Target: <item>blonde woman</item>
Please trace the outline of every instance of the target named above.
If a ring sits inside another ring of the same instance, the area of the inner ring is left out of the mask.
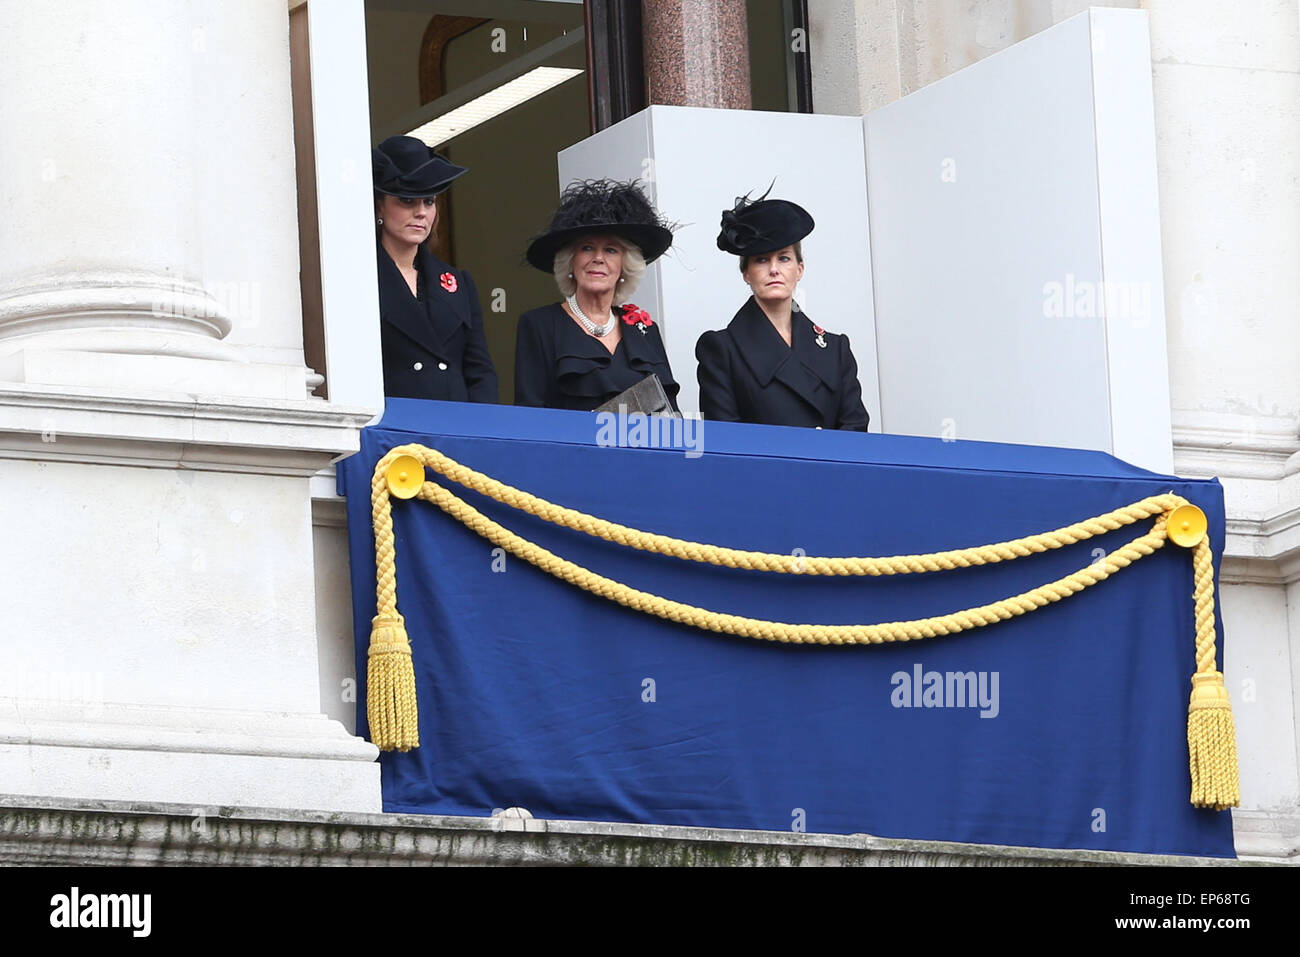
[[[532,241],[526,256],[532,266],[554,275],[564,301],[534,309],[519,317],[515,373],[515,403],[519,405],[591,411],[652,374],[657,374],[675,411],[679,386],[672,375],[658,326],[650,315],[629,301],[648,265],[665,252],[672,243],[672,233],[636,184],[600,180],[575,183],[565,190],[549,229]]]

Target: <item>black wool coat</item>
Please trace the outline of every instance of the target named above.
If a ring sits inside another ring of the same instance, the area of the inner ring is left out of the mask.
[[[424,302],[414,296],[393,259],[380,243],[378,247],[378,279],[381,322],[381,345],[385,396],[494,403],[498,400],[498,381],[487,346],[478,292],[470,274],[438,259],[422,245],[414,258]]]
[[[867,430],[869,417],[862,400],[857,367],[847,336],[821,332],[802,311],[792,315],[792,346],[787,345],[751,295],[725,330],[705,332],[696,345],[701,414],[705,419],[863,431]]]
[[[615,307],[622,330],[621,341],[612,355],[598,339],[586,333],[557,302],[522,314],[518,323],[515,374],[515,405],[591,411],[652,374],[658,375],[674,410],[680,385],[674,380],[657,323],[644,327],[624,323],[622,312],[627,307]]]

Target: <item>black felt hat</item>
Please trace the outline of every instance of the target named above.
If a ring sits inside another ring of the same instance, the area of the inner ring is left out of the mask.
[[[771,187],[757,201],[750,201],[748,195],[737,198],[733,209],[723,211],[717,245],[720,250],[744,257],[772,252],[794,244],[810,234],[815,225],[813,218],[806,210],[791,201],[766,199]]]
[[[467,168],[457,166],[438,154],[422,141],[411,136],[393,136],[385,140],[372,150],[372,173],[375,192],[405,198],[419,198],[435,196],[446,190],[454,179],[467,172]]]
[[[636,182],[620,183],[606,179],[575,182],[565,189],[549,228],[533,239],[526,253],[527,261],[540,270],[551,273],[556,254],[565,246],[584,234],[606,233],[618,236],[636,245],[647,263],[654,261],[670,247],[673,237],[671,226],[660,217]]]

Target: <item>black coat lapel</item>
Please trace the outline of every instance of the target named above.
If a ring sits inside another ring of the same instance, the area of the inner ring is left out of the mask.
[[[424,305],[415,298],[396,264],[380,242],[377,253],[378,281],[381,317],[429,352],[440,353],[439,344],[428,319]]]
[[[761,387],[765,388],[776,378],[819,412],[823,409],[816,396],[820,377],[801,360],[801,340],[805,331],[808,347],[821,351],[814,343],[811,325],[799,313],[793,317],[792,332],[793,347],[787,347],[771,322],[751,296],[728,327],[740,353]]]
[[[440,345],[462,328],[469,329],[471,325],[470,292],[468,287],[450,266],[431,254],[422,245],[417,254],[421,267],[424,284],[426,305],[434,336]],[[450,277],[449,283],[455,286],[454,291],[448,289],[441,278],[445,275]]]
[[[446,361],[453,361],[460,357],[448,355],[447,342],[457,331],[471,326],[471,317],[468,284],[462,283],[453,270],[421,247],[417,250],[416,263],[425,296],[423,303],[411,294],[409,287],[393,259],[380,242],[377,255],[381,317],[429,352]],[[441,277],[445,273],[456,279],[456,288],[453,293],[443,285]]]
[[[837,389],[839,385],[839,372],[837,358],[837,352],[823,334],[822,338],[826,345],[818,346],[816,341],[818,337],[814,323],[804,313],[796,313],[793,318],[792,328],[793,351],[805,368],[815,376],[831,390]]]

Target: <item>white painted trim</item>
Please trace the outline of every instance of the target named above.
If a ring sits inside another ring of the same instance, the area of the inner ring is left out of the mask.
[[[1156,161],[1156,146],[1149,36],[1146,11],[1093,8],[1088,11],[1090,35],[1102,281],[1105,339],[1113,455],[1148,469],[1166,474],[1173,469],[1170,401]]]
[[[377,420],[384,407],[375,249],[373,192],[370,168],[370,128],[363,0],[314,0],[308,8],[308,41],[310,57],[324,331],[330,402],[373,409]]]

